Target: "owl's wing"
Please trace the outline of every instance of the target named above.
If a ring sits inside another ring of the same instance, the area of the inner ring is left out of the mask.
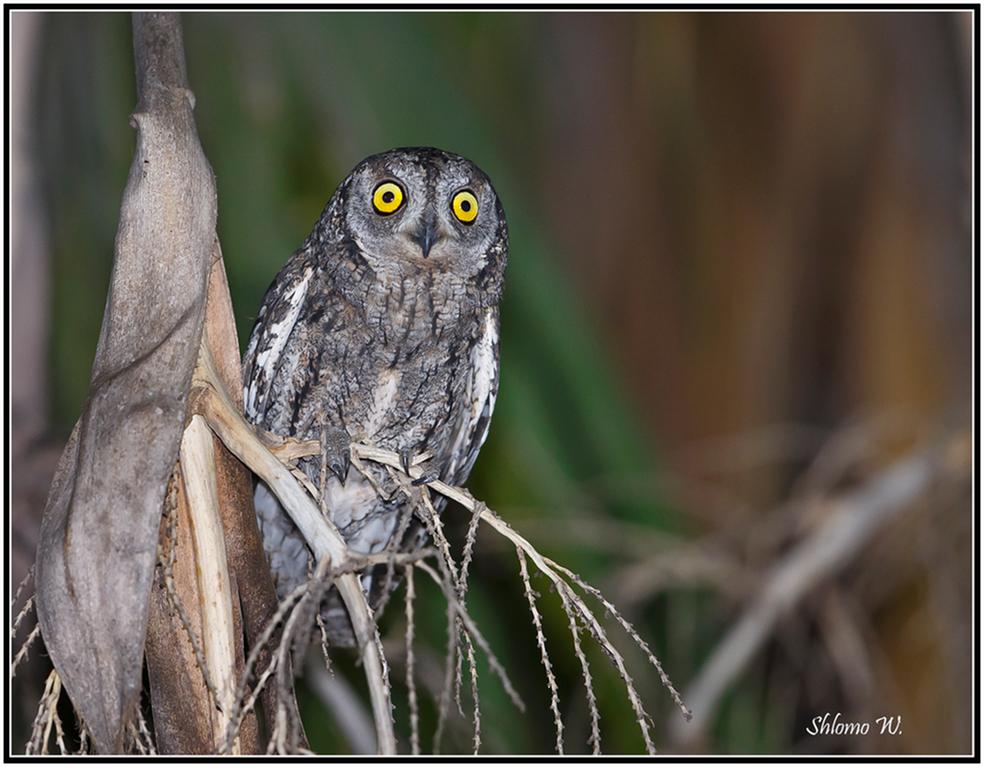
[[[465,413],[461,429],[453,449],[448,474],[454,484],[461,484],[465,482],[477,458],[479,451],[487,436],[499,386],[499,325],[498,308],[492,307],[487,310],[482,322],[479,338],[472,352],[470,363],[471,367],[468,389],[469,407]]]
[[[267,408],[270,386],[278,369],[285,346],[297,322],[308,295],[308,289],[315,271],[315,266],[299,254],[282,269],[268,289],[257,317],[243,361],[244,381],[244,408],[247,419],[254,423],[261,423]]]

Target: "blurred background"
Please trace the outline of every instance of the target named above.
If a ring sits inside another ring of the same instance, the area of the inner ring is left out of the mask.
[[[473,491],[546,553],[592,582],[638,627],[701,718],[688,730],[655,673],[615,624],[612,632],[652,716],[661,752],[760,753],[963,753],[971,750],[972,526],[969,456],[972,393],[971,108],[971,13],[339,13],[185,13],[186,56],[201,140],[218,179],[220,237],[243,343],[272,276],[303,240],[338,183],[363,156],[395,146],[434,145],[468,156],[491,175],[506,209],[512,240],[503,315],[501,391],[490,437],[469,484]],[[130,20],[126,14],[13,14],[11,54],[13,585],[27,572],[53,464],[83,404],[106,296],[119,206],[135,142],[127,117],[135,105]],[[480,536],[468,605],[529,705],[520,715],[480,661],[485,751],[550,753],[554,740],[548,693],[512,549],[487,533]],[[797,569],[797,553],[848,500],[878,489],[882,473],[939,440],[958,441],[953,465],[901,499],[831,568],[809,579],[769,620],[755,618],[779,563]],[[587,751],[588,709],[564,614],[546,582],[535,582],[560,690],[567,749]],[[434,725],[445,643],[444,602],[422,582],[418,632],[424,734]],[[588,653],[598,690],[604,751],[637,754],[643,747],[624,689],[604,655]],[[307,733],[316,752],[350,751],[358,738],[337,725],[315,683],[299,686]],[[14,749],[27,737],[47,662],[43,655],[14,685]],[[394,671],[398,734],[407,742],[401,611],[396,606],[383,622]],[[867,736],[807,735],[814,716],[873,723]],[[757,642],[735,663],[730,631],[745,618],[759,624]],[[471,725],[456,714],[442,748],[470,752]],[[340,653],[338,683],[362,697],[361,670]],[[876,717],[902,716],[902,733],[880,736]],[[451,537],[461,540],[468,517],[450,508]],[[733,659],[725,679],[712,658]]]

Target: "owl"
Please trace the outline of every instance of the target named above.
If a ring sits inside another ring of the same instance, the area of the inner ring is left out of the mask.
[[[257,426],[281,436],[321,440],[324,456],[305,459],[299,465],[316,488],[323,484],[327,512],[353,552],[370,554],[416,547],[426,534],[388,470],[368,464],[373,483],[350,464],[349,444],[357,441],[396,452],[405,459],[429,452],[427,474],[459,486],[466,481],[487,435],[498,389],[499,357],[499,306],[508,252],[507,224],[502,206],[487,175],[464,157],[431,148],[404,148],[372,156],[360,162],[335,191],[307,239],[278,274],[264,297],[244,358],[244,396],[246,417]],[[297,528],[262,481],[255,487],[255,512],[279,597],[310,577],[312,556]],[[352,645],[352,627],[337,592],[329,592],[322,614],[330,642]],[[385,565],[369,568],[360,579],[373,608],[383,598]],[[439,513],[444,500],[433,499]]]

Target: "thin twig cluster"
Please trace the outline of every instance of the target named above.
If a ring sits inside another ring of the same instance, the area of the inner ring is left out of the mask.
[[[333,570],[322,564],[310,581],[285,597],[272,623],[285,624],[280,647],[273,655],[270,665],[252,689],[242,684],[236,700],[245,696],[249,707],[273,669],[280,669],[288,648],[300,649],[308,642],[311,629],[320,615],[320,607],[334,575],[344,570],[354,573],[372,563],[387,563],[383,603],[388,599],[398,566],[402,566],[405,589],[405,680],[408,696],[411,754],[420,754],[419,704],[414,677],[414,601],[418,591],[413,577],[414,569],[424,572],[440,589],[448,605],[448,641],[444,681],[438,701],[438,719],[431,750],[438,752],[453,700],[462,714],[461,692],[463,660],[468,666],[472,697],[473,751],[478,754],[481,743],[481,714],[479,701],[476,645],[514,703],[522,711],[526,707],[505,670],[465,607],[469,570],[481,521],[512,543],[516,549],[521,576],[550,693],[550,707],[556,730],[557,753],[564,752],[560,697],[528,565],[549,579],[567,616],[574,652],[581,668],[591,723],[589,742],[593,754],[601,754],[600,716],[591,670],[581,639],[586,631],[620,674],[648,753],[656,752],[651,735],[652,722],[622,659],[599,619],[576,589],[598,601],[644,652],[685,717],[691,716],[675,687],[642,637],[602,594],[573,572],[540,554],[531,544],[482,503],[474,499],[466,490],[435,481],[414,485],[424,472],[420,466],[427,457],[417,457],[408,466],[398,454],[363,445],[352,447],[352,464],[381,494],[385,494],[366,465],[372,461],[386,467],[399,492],[408,499],[410,512],[399,523],[395,543],[402,540],[412,515],[422,522],[435,548],[400,554],[393,545],[381,554],[367,558],[353,553],[345,565]],[[457,562],[434,504],[437,495],[455,501],[472,514],[463,547]],[[277,454],[292,470],[296,459],[321,452],[317,441],[277,440]],[[318,490],[310,482],[304,484],[326,515]],[[246,675],[252,675],[257,648],[247,663]],[[290,743],[283,741],[271,749],[290,752]],[[323,636],[322,650],[327,660],[327,645]],[[294,618],[306,614],[307,623]],[[234,717],[233,723],[237,728],[241,718]],[[279,695],[288,695],[286,687]]]
[[[28,755],[48,755],[52,732],[60,754],[70,754],[65,742],[64,727],[57,710],[61,692],[61,679],[53,668],[46,679],[25,751]],[[36,623],[28,635],[14,654],[10,668],[10,679],[14,677],[19,666],[26,660],[29,650],[40,635],[40,624]],[[10,639],[14,641],[23,621],[35,606],[35,595],[33,591],[27,598],[15,617],[10,630]],[[12,613],[19,603],[28,585],[33,579],[33,566],[18,586],[11,604]]]
[[[17,669],[26,658],[30,647],[40,634],[40,626],[37,622],[12,659],[9,677],[13,678]],[[17,633],[24,619],[33,610],[35,603],[35,595],[33,591],[27,598],[13,621],[10,632],[10,637],[12,641],[16,638]],[[11,613],[16,608],[24,591],[33,578],[34,570],[32,566],[18,586],[11,604]]]

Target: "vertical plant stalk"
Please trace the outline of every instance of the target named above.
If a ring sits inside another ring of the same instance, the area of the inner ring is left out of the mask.
[[[199,610],[199,590],[188,499],[177,471],[165,507],[159,538],[158,575],[152,592],[145,651],[156,745],[161,754],[208,754],[214,751],[215,732],[212,714],[214,699],[207,680],[201,643],[202,622]]]
[[[199,607],[202,617],[204,653],[220,700],[213,712],[214,732],[218,735],[226,732],[235,693],[236,639],[232,601],[233,597],[227,562],[222,526],[219,517],[219,501],[217,492],[212,434],[201,417],[193,416],[184,434],[180,451],[182,472],[190,515],[199,593]],[[232,745],[232,753],[240,754],[239,738]]]

